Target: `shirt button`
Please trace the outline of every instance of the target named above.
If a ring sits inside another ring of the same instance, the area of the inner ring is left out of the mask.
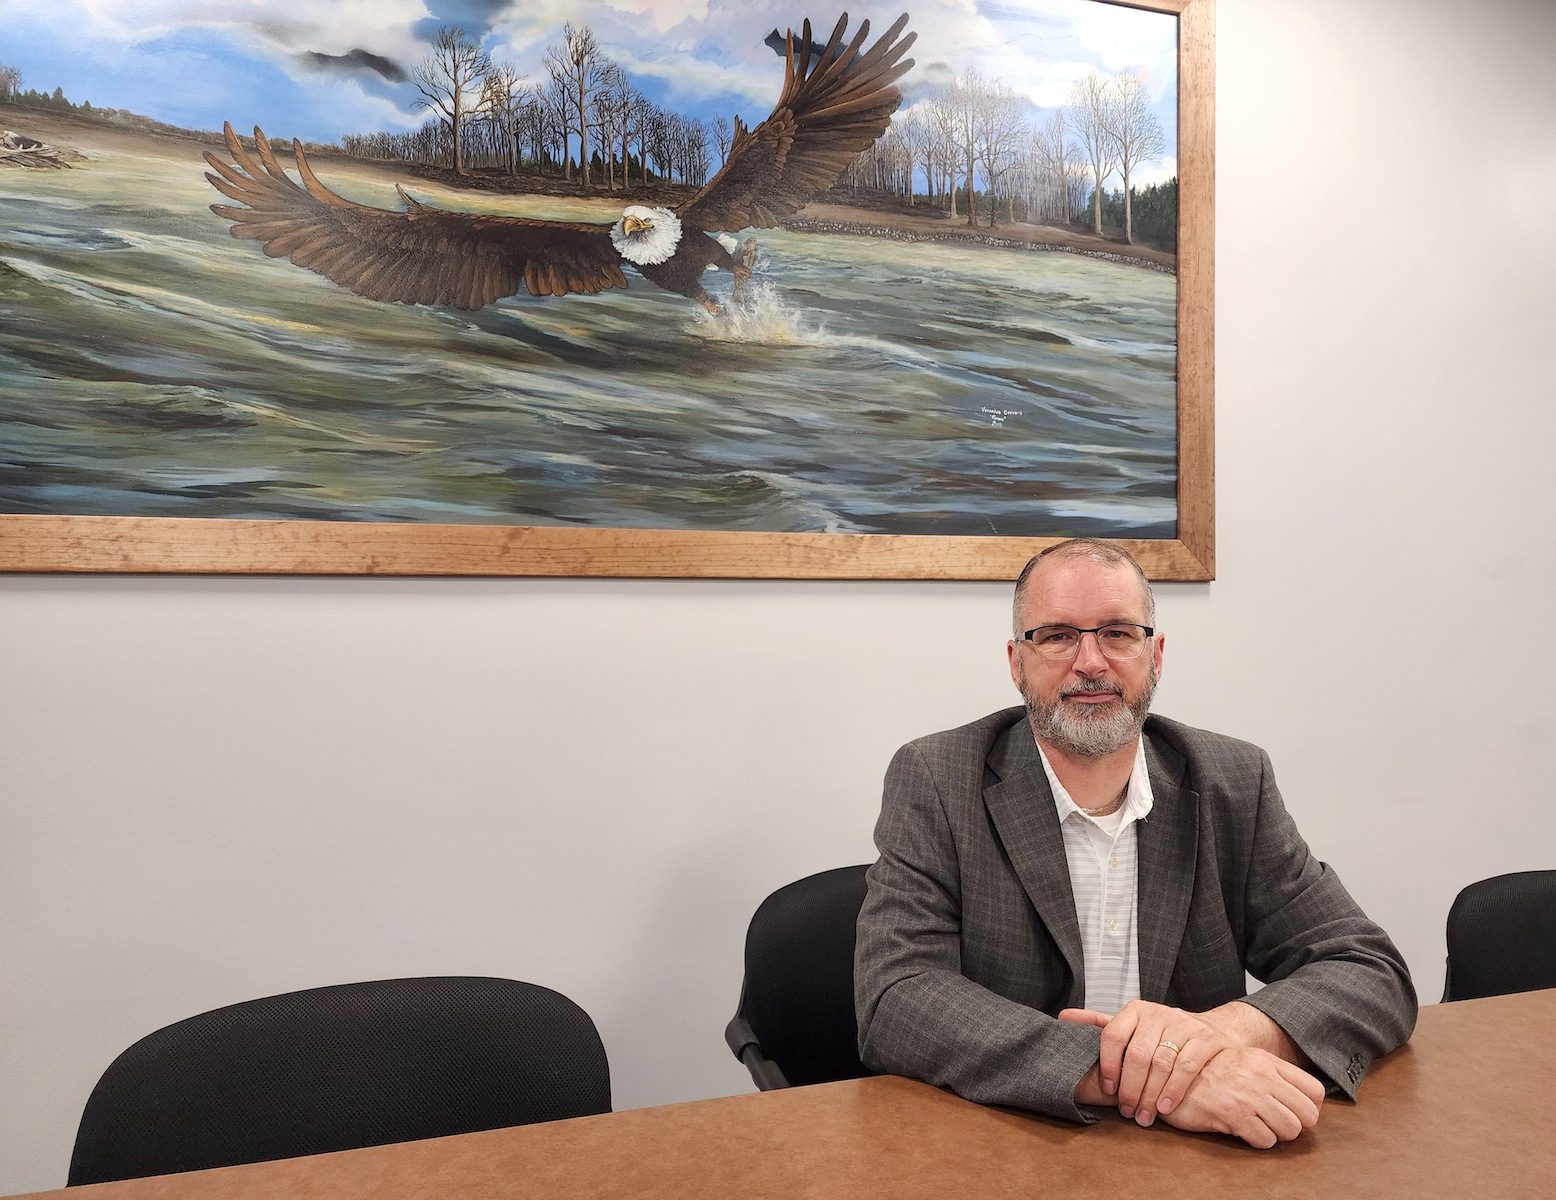
[[[1108,866],[1111,868],[1117,868],[1119,865],[1119,861],[1116,856],[1108,858]]]
[[[1110,932],[1117,932],[1118,928],[1118,924],[1117,920],[1109,919],[1107,927]]]

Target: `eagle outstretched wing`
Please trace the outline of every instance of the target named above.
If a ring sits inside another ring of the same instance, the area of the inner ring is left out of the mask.
[[[915,64],[903,58],[917,34],[898,39],[909,18],[904,13],[866,53],[859,51],[870,31],[866,19],[845,48],[843,38],[848,19],[846,12],[839,20],[824,50],[816,57],[808,19],[800,36],[787,35],[784,87],[771,115],[749,133],[738,125],[729,159],[712,181],[675,210],[682,220],[698,228],[729,231],[775,225],[831,187],[851,162],[883,133],[903,97],[893,84]]]
[[[292,144],[302,188],[285,173],[262,130],[253,131],[258,161],[245,149],[229,123],[223,128],[232,165],[207,152],[203,157],[216,173],[205,176],[219,192],[247,207],[213,204],[210,210],[232,222],[233,237],[258,241],[269,257],[284,257],[372,300],[410,304],[435,304],[473,310],[525,288],[534,296],[592,293],[628,284],[610,237],[608,224],[571,223],[445,211],[412,200],[401,190],[407,211],[397,212],[354,203],[334,193],[316,178],[300,146]]]

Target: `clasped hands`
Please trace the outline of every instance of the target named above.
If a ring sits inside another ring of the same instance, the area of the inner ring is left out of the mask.
[[[1243,1044],[1215,1013],[1199,1014],[1136,999],[1113,1016],[1082,1009],[1063,1009],[1058,1019],[1096,1025],[1102,1029],[1100,1060],[1077,1089],[1077,1101],[1108,1105],[1116,1103],[1122,1115],[1148,1127],[1158,1115],[1171,1126],[1188,1131],[1228,1133],[1258,1148],[1270,1148],[1316,1125],[1325,1094],[1323,1085],[1305,1070],[1259,1046]]]

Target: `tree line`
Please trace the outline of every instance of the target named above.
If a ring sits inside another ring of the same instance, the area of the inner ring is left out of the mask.
[[[357,156],[446,164],[463,176],[473,167],[556,171],[571,182],[575,173],[585,194],[599,182],[613,192],[631,185],[635,170],[639,184],[655,178],[699,186],[712,171],[710,135],[723,162],[730,148],[730,125],[720,117],[710,129],[694,118],[660,109],[632,84],[624,69],[604,52],[591,29],[569,23],[543,57],[544,80],[528,83],[512,63],[498,61],[455,26],[440,28],[430,55],[412,72],[420,106],[432,114],[423,128],[406,133],[345,134],[342,149]]]
[[[67,113],[77,118],[130,129],[207,140],[220,134],[177,126],[125,109],[94,105],[84,98],[79,104],[70,100],[58,85],[50,93],[34,89],[21,90],[21,75],[16,69],[0,63],[0,102],[20,107]],[[334,148],[305,143],[305,148],[330,149]]]
[[[973,69],[894,118],[886,133],[856,159],[840,180],[845,187],[917,203],[920,197],[974,227],[981,209],[989,221],[1075,224],[1088,209],[1092,233],[1101,237],[1104,224],[1121,229],[1126,243],[1141,238],[1173,251],[1176,246],[1177,180],[1141,190],[1131,182],[1141,165],[1160,153],[1165,142],[1138,75],[1092,73],[1075,83],[1067,104],[1033,125],[1030,104],[1011,89]],[[653,179],[700,186],[731,151],[732,124],[722,116],[709,124],[659,108],[631,83],[624,69],[604,52],[591,29],[568,23],[542,58],[544,78],[529,83],[511,63],[496,61],[458,28],[445,25],[412,77],[430,120],[414,132],[346,134],[341,149],[358,157],[445,164],[461,175],[475,167],[560,173],[589,193],[598,181],[612,192]],[[20,71],[0,63],[0,101],[68,110],[110,119],[132,115],[72,103],[61,93],[23,92]]]
[[[34,89],[22,90],[23,76],[17,68],[0,63],[0,102],[32,107],[52,108],[71,112],[78,107],[66,98],[61,87],[56,86],[52,93],[45,92]],[[93,110],[88,102],[83,107],[88,113]]]
[[[19,69],[0,63],[0,103],[72,113],[82,116],[117,122],[134,116],[125,110],[95,107],[87,99],[78,104],[73,102],[64,94],[61,86],[56,86],[51,93],[35,89],[21,90],[22,76]]]
[[[1101,237],[1105,217],[1122,229],[1126,243],[1136,238],[1135,205],[1140,194],[1130,181],[1141,165],[1163,151],[1163,131],[1149,108],[1140,77],[1123,71],[1110,77],[1094,71],[1073,86],[1068,105],[1053,111],[1038,126],[1029,122],[1030,104],[1013,90],[973,69],[895,118],[887,133],[857,159],[843,178],[847,185],[888,192],[915,203],[920,179],[926,200],[947,209],[954,220],[963,206],[968,226],[975,226],[981,200],[991,226],[998,224],[1002,208],[1007,221],[1071,224],[1089,207],[1092,232]],[[1162,243],[1161,192],[1152,189],[1151,240]],[[1107,182],[1115,177],[1121,181],[1114,212],[1109,208]],[[1175,245],[1175,210],[1167,225]],[[1176,186],[1169,193],[1175,209]]]

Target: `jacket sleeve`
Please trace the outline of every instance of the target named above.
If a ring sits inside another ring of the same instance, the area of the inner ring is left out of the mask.
[[[1058,1020],[977,985],[961,974],[961,881],[956,847],[939,787],[918,743],[901,748],[888,769],[876,837],[879,859],[867,875],[867,893],[859,919],[855,971],[855,990],[861,1060],[871,1069],[913,1077],[950,1089],[971,1101],[1017,1107],[1075,1121],[1096,1121],[1106,1110],[1076,1105],[1074,1089],[1099,1056],[1100,1029]]]
[[[1383,929],[1367,918],[1329,866],[1313,856],[1285,808],[1268,757],[1261,752],[1260,793],[1244,899],[1247,917],[1244,958],[1248,972],[1268,985],[1245,998],[1283,1028],[1334,1090],[1352,1099],[1371,1062],[1409,1039],[1419,1011],[1416,994],[1403,958]]]

